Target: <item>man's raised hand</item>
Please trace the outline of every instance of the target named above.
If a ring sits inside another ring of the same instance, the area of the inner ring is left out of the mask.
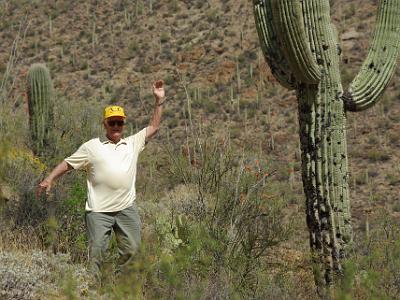
[[[162,103],[163,100],[162,100],[165,96],[164,84],[163,80],[158,80],[153,83],[153,93],[156,99],[157,103],[157,104]]]

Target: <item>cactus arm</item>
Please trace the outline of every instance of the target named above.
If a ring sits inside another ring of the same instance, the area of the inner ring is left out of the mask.
[[[267,62],[271,69],[271,71],[274,76],[281,85],[289,89],[294,89],[296,85],[294,77],[290,70],[289,65],[283,54],[282,48],[278,41],[276,31],[272,21],[272,5],[271,0],[253,0],[254,15],[256,27],[259,38],[262,51]]]
[[[400,0],[389,0],[385,1],[381,0],[378,8],[377,23],[373,36],[373,40],[366,59],[363,64],[360,71],[350,85],[349,89],[344,94],[342,98],[348,111],[362,111],[372,106],[379,101],[381,95],[389,83],[394,73],[400,46]]]
[[[277,30],[278,36],[283,47],[284,54],[288,61],[290,67],[297,81],[309,84],[316,84],[319,82],[321,75],[320,68],[317,63],[315,57],[311,51],[305,29],[301,4],[299,0],[272,0],[273,18],[274,25]]]

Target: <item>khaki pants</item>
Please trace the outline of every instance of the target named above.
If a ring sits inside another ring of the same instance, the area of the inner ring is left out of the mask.
[[[89,269],[98,280],[100,279],[100,267],[108,249],[112,231],[115,233],[119,255],[118,266],[117,272],[122,272],[130,262],[133,256],[139,250],[141,239],[141,223],[137,208],[135,201],[133,205],[121,211],[115,212],[86,212],[86,221],[89,244]]]

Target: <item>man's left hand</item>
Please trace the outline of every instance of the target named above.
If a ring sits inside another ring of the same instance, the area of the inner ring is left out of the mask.
[[[164,84],[163,80],[157,80],[159,81],[154,82],[153,87],[153,95],[155,96],[157,105],[158,104],[165,100],[163,100],[165,96]]]

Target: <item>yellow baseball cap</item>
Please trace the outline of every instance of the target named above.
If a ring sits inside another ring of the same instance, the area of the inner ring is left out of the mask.
[[[121,117],[126,118],[126,116],[122,107],[118,106],[107,106],[104,110],[104,119],[106,119],[110,117],[118,116]]]

